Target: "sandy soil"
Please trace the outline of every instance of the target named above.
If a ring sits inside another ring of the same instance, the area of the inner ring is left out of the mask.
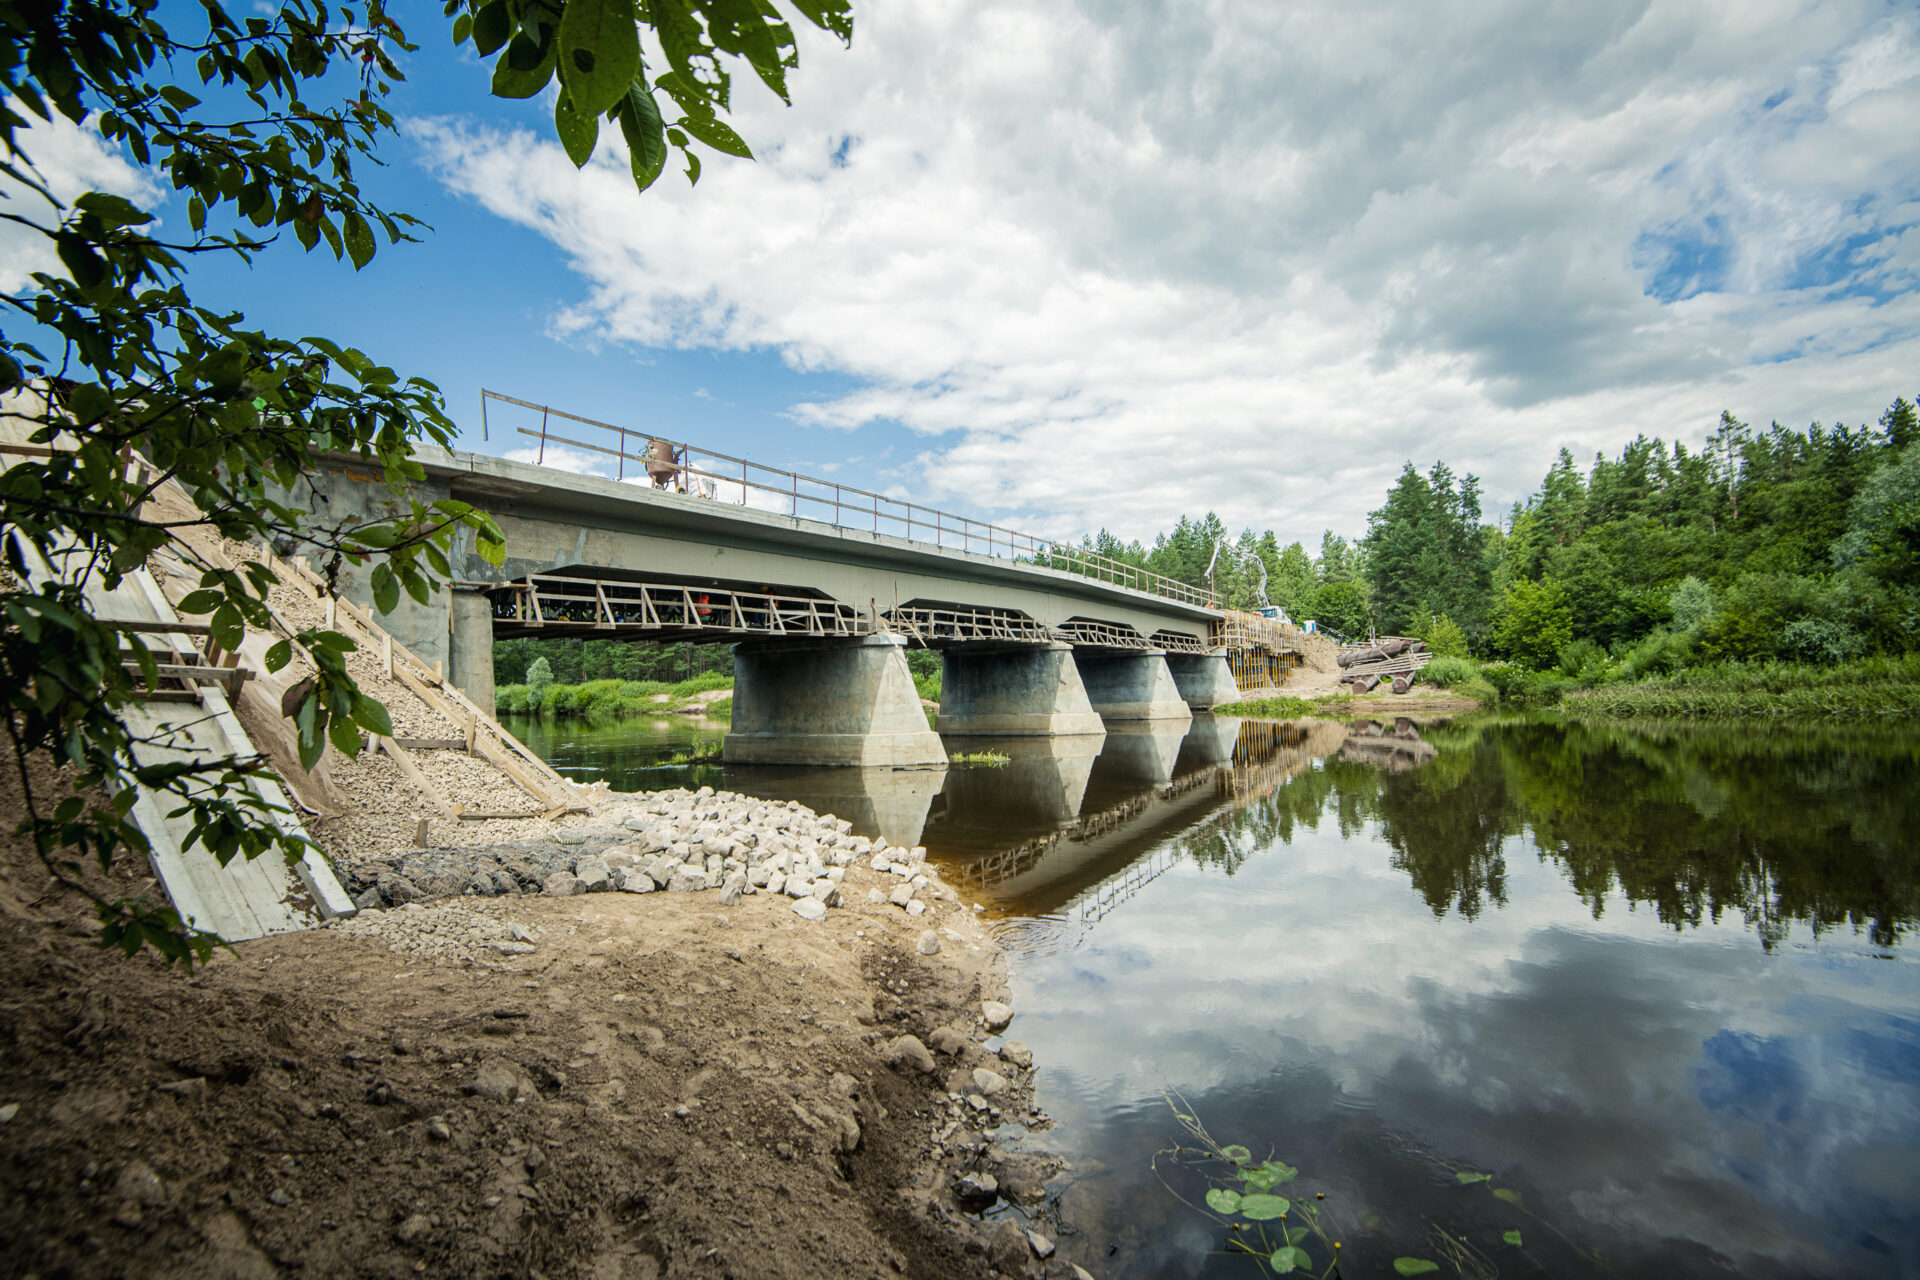
[[[1005,998],[1002,962],[971,910],[945,895],[916,919],[887,904],[836,909],[815,925],[769,894],[718,909],[712,894],[593,894],[568,898],[452,899],[421,909],[366,914],[347,926],[244,943],[195,974],[100,951],[90,919],[9,836],[0,843],[0,1056],[0,1244],[17,1276],[314,1276],[727,1277],[1074,1275],[1060,1259],[1043,1264],[1019,1227],[1048,1232],[1048,1164],[992,1143],[986,1105],[959,1094],[983,1067],[1011,1081],[993,1111],[1037,1126],[1020,1048],[994,1054],[981,1024],[982,998]],[[997,1224],[958,1212],[951,1180],[966,1172],[994,1172],[1020,1208],[1001,1202]],[[110,887],[121,894],[152,887],[143,869],[122,866]],[[948,1050],[917,1064],[896,1038],[908,1034]],[[487,942],[518,928],[532,953],[503,956]],[[8,831],[20,812],[17,792],[0,795]],[[932,927],[941,951],[921,954],[921,933]]]

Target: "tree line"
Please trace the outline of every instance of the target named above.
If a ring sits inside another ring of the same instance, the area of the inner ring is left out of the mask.
[[[1640,435],[1611,457],[1598,453],[1584,470],[1564,447],[1536,491],[1495,522],[1483,518],[1480,482],[1439,462],[1423,473],[1408,463],[1356,540],[1327,532],[1315,557],[1299,541],[1282,548],[1271,531],[1230,536],[1216,514],[1183,518],[1149,547],[1102,531],[1083,540],[1086,548],[1199,586],[1211,580],[1231,608],[1255,605],[1262,565],[1271,602],[1338,635],[1413,634],[1434,640],[1438,651],[1508,659],[1536,669],[1625,661],[1641,675],[1702,659],[1832,661],[1913,650],[1920,621],[1920,413],[1902,397],[1870,425],[1753,428],[1726,413],[1698,448]]]

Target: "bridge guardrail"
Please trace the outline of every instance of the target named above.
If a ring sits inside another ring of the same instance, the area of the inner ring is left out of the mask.
[[[850,486],[773,467],[482,389],[483,427],[489,400],[540,412],[540,429],[516,428],[517,433],[540,441],[535,463],[543,465],[547,450],[580,450],[612,459],[618,481],[626,481],[625,468],[633,464],[636,478],[649,475],[656,484],[774,513],[819,520],[837,527],[894,535],[933,546],[1048,567],[1211,610],[1219,608],[1219,598],[1210,591],[1056,540],[1028,534]],[[611,447],[555,434],[550,425],[555,418],[616,434],[617,444]]]

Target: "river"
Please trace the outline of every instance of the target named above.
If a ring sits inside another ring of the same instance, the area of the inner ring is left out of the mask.
[[[1193,1207],[1224,1167],[1162,1154],[1184,1138],[1170,1095],[1216,1139],[1300,1170],[1276,1190],[1323,1214],[1346,1277],[1395,1276],[1394,1258],[1440,1261],[1440,1276],[1920,1276],[1920,980],[1911,935],[1920,906],[1920,734],[1772,727],[1622,729],[1486,716],[1419,728],[1197,719],[1192,729],[964,745],[1006,753],[1007,762],[916,772],[742,769],[661,761],[716,753],[722,729],[677,720],[590,727],[526,721],[513,727],[561,769],[633,789],[705,784],[807,803],[898,843],[924,843],[953,885],[988,909],[1012,959],[1018,1037],[1035,1051],[1040,1103],[1058,1124],[1032,1140],[1070,1160],[1061,1250],[1106,1280],[1263,1274],[1251,1259],[1228,1252],[1228,1229]],[[1301,1241],[1319,1274],[1331,1247],[1311,1235]]]

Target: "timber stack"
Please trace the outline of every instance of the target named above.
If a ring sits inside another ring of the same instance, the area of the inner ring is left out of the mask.
[[[1424,641],[1406,637],[1375,637],[1364,643],[1342,647],[1336,659],[1337,665],[1345,671],[1339,681],[1358,693],[1370,693],[1389,680],[1392,693],[1403,694],[1411,690],[1415,673],[1431,659],[1432,655]]]

